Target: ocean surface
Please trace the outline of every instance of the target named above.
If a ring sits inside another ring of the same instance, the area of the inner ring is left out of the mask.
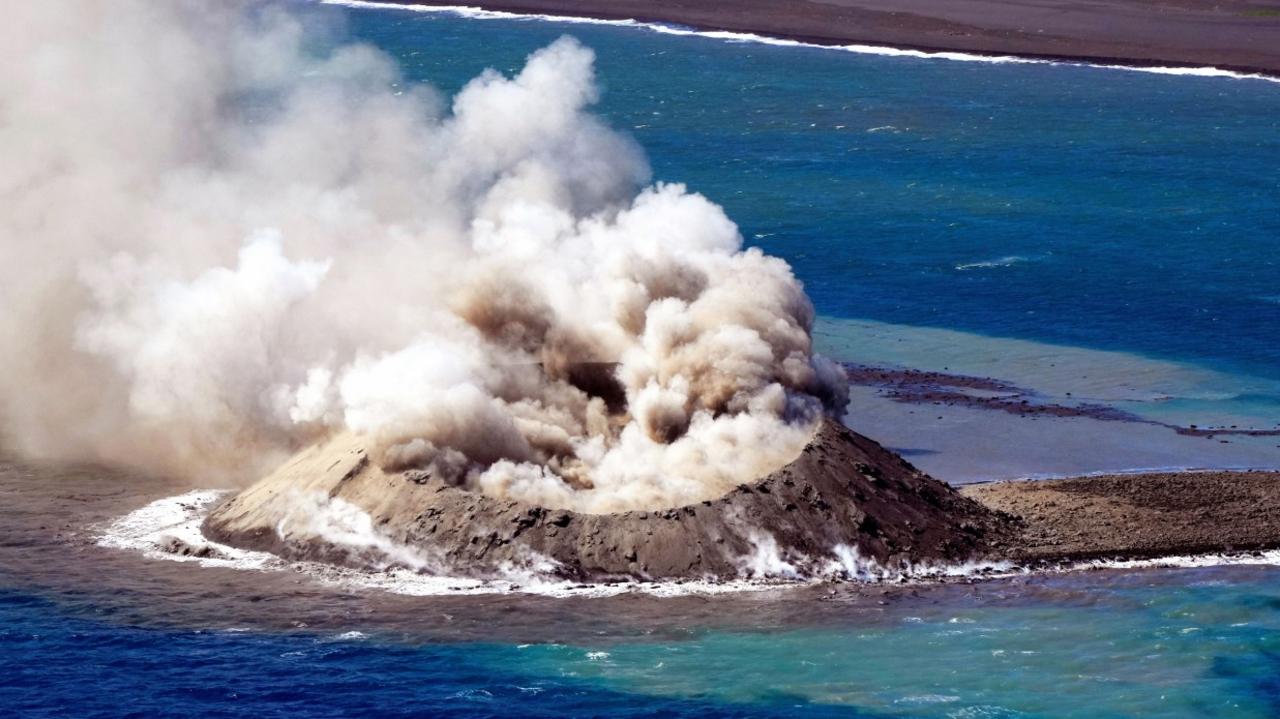
[[[944,584],[759,586],[749,591],[709,594],[692,589],[611,595],[596,588],[554,593],[384,591],[355,573],[326,573],[295,565],[270,569],[220,560],[168,559],[116,547],[118,517],[174,491],[164,480],[93,468],[0,465],[0,707],[5,717],[574,717],[1084,717],[1275,717],[1280,711],[1280,566],[1266,564],[1085,571]]]
[[[875,387],[856,387],[848,422],[950,481],[1168,466],[1280,467],[1280,437],[1183,435],[1157,423],[1274,430],[1280,418],[1280,84],[1259,80],[1155,74],[1085,67],[922,59],[752,43],[607,25],[463,17],[410,11],[328,8],[347,32],[398,56],[408,77],[453,92],[483,69],[516,70],[529,52],[568,32],[596,50],[604,92],[599,112],[646,147],[658,180],[684,182],[727,208],[748,241],[790,261],[818,307],[818,344],[842,362],[1001,378],[1052,404],[1092,403],[1123,410],[1142,420],[1040,419],[970,406],[897,403]],[[357,577],[320,575],[305,568],[166,561],[103,538],[121,517],[177,491],[160,480],[93,469],[0,465],[0,715],[23,717],[674,716],[705,717],[1274,717],[1280,715],[1280,568],[1268,564],[1094,571],[908,587],[815,585],[724,594],[547,594],[384,591]]]
[[[1275,717],[1280,710],[1280,581],[1276,572],[1228,573],[1220,570],[1159,576],[1128,576],[1022,588],[1020,598],[948,597],[946,602],[907,601],[875,612],[853,608],[845,618],[823,617],[810,626],[772,626],[773,606],[763,608],[764,622],[739,606],[739,628],[677,627],[655,635],[581,637],[524,643],[518,635],[472,642],[436,641],[382,628],[337,629],[182,626],[122,621],[27,593],[0,589],[0,698],[8,716],[51,717],[191,716],[214,717],[500,717],[1082,717]]]

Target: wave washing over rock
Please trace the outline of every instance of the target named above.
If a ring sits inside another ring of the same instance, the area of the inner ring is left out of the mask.
[[[266,552],[242,549],[211,540],[202,530],[209,513],[228,498],[228,491],[197,490],[159,499],[97,528],[94,543],[102,547],[140,553],[148,559],[172,561],[203,567],[248,571],[291,572],[323,585],[415,596],[436,596],[521,593],[553,597],[607,597],[629,592],[664,597],[723,594],[803,588],[817,583],[844,580],[870,584],[908,582],[912,584],[975,578],[996,578],[1028,571],[1008,561],[980,561],[961,563],[927,563],[886,567],[863,555],[854,547],[836,546],[827,558],[791,557],[783,560],[776,544],[761,543],[739,561],[741,575],[734,579],[709,577],[595,582],[587,583],[555,574],[556,566],[546,558],[532,564],[503,566],[497,573],[480,576],[389,564],[368,553],[371,564],[355,567],[322,562],[290,559]],[[365,547],[390,542],[383,530],[373,527],[362,512],[349,511],[343,518],[354,522],[340,525],[344,539]],[[414,549],[402,546],[393,551],[396,555],[417,554]]]
[[[958,563],[984,555],[1009,531],[1006,519],[921,473],[898,456],[835,422],[827,421],[794,461],[756,481],[744,482],[718,498],[675,508],[602,514],[556,510],[468,491],[421,470],[387,472],[370,460],[368,444],[355,437],[338,438],[306,450],[270,476],[217,508],[204,523],[204,533],[215,541],[301,560],[314,560],[366,568],[407,567],[438,573],[499,574],[515,567],[535,567],[558,576],[582,580],[698,578],[785,577],[842,574],[855,578],[868,566],[903,569],[916,565]]]

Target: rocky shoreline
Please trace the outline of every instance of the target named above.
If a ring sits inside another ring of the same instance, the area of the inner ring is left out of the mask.
[[[830,576],[855,578],[868,569],[885,574],[969,562],[1002,562],[1030,568],[1087,559],[1142,559],[1184,554],[1250,551],[1280,547],[1280,472],[1166,473],[987,483],[957,489],[929,477],[892,452],[837,423],[827,421],[797,460],[756,482],[745,484],[718,499],[684,507],[605,514],[587,514],[537,507],[467,491],[420,472],[386,473],[369,461],[367,450],[357,438],[343,436],[305,451],[276,472],[215,509],[204,522],[204,535],[214,541],[284,557],[368,569],[401,566],[432,573],[482,577],[518,570],[587,582]]]
[[[1010,519],[956,493],[951,487],[920,472],[896,454],[832,421],[825,421],[798,459],[756,482],[744,484],[719,499],[682,507],[608,514],[588,514],[542,508],[470,492],[419,472],[385,473],[368,460],[367,450],[352,438],[333,440],[304,452],[286,466],[216,509],[203,524],[206,537],[239,548],[267,551],[292,559],[321,561],[370,569],[403,563],[426,570],[482,576],[514,567],[537,568],[563,578],[590,581],[804,575],[833,566],[867,563],[888,567],[961,562],[980,556],[1009,541]],[[355,537],[350,526],[367,522],[375,537]],[[323,518],[334,513],[344,515],[341,524]],[[409,556],[388,547],[409,548]]]

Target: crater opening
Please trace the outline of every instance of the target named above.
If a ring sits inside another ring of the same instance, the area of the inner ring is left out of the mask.
[[[459,490],[555,510],[569,510],[586,514],[606,514],[636,510],[661,510],[717,499],[743,484],[753,482],[795,459],[813,436],[823,415],[806,403],[791,411],[783,404],[764,413],[738,402],[731,394],[726,401],[690,410],[688,399],[672,405],[647,405],[637,416],[619,375],[621,362],[567,360],[503,366],[502,375],[518,378],[517,387],[552,387],[564,423],[546,423],[546,408],[513,393],[506,401],[517,407],[511,427],[516,435],[495,443],[483,428],[465,422],[458,432],[439,432],[439,427],[419,428],[413,436],[374,435],[358,441],[381,472],[398,473],[419,484],[437,482]],[[522,404],[539,418],[522,421]],[[530,384],[524,376],[537,374]]]

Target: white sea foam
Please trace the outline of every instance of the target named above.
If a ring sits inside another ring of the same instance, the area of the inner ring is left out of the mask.
[[[954,695],[927,694],[929,695],[916,695],[903,697],[894,701],[895,704],[928,704],[951,703],[959,701],[961,697]]]
[[[103,528],[96,544],[103,547],[137,551],[149,558],[198,563],[202,566],[257,570],[273,568],[284,563],[279,558],[267,553],[246,551],[207,540],[201,532],[200,525],[206,515],[225,493],[217,490],[198,490],[157,500],[116,520]]]
[[[1219,553],[1169,556],[1144,559],[1104,559],[1075,562],[1065,565],[1056,571],[1115,570],[1151,569],[1164,568],[1175,569],[1215,567],[1220,566],[1249,566],[1280,565],[1280,549],[1252,552]]]
[[[1007,267],[1031,261],[1032,258],[1019,255],[1011,255],[993,259],[954,265],[957,271],[966,271],[976,269],[987,269],[992,268]]]
[[[892,584],[921,584],[963,579],[999,579],[1035,573],[1056,574],[1094,570],[1174,569],[1240,565],[1280,565],[1280,549],[1257,552],[1181,555],[1147,559],[1097,559],[1029,568],[1006,561],[978,561],[952,564],[926,563],[887,566],[860,554],[857,548],[841,544],[832,548],[833,558],[820,559],[786,553],[769,533],[753,534],[753,550],[739,560],[742,578],[733,580],[699,579],[694,580],[632,581],[587,584],[567,581],[553,575],[554,561],[547,559],[506,567],[494,578],[462,577],[399,566],[379,571],[358,570],[313,562],[289,561],[268,553],[244,550],[208,540],[201,532],[201,522],[226,492],[211,490],[199,490],[155,501],[102,527],[97,542],[99,546],[138,552],[150,559],[190,562],[202,566],[254,571],[293,571],[325,585],[356,590],[374,590],[410,596],[446,596],[523,593],[556,598],[581,597],[606,597],[634,593],[663,597],[728,594],[808,587],[825,583]],[[389,550],[393,557],[412,550],[402,547]],[[370,540],[363,536],[355,540],[363,548]]]
[[[643,22],[632,19],[606,19],[577,16],[506,12],[467,6],[435,6],[403,4],[362,0],[318,0],[323,4],[372,9],[393,9],[429,13],[443,13],[479,20],[523,20],[636,28],[669,35],[700,37],[728,42],[759,44],[783,47],[819,49],[880,56],[993,64],[1027,64],[1084,67],[1177,76],[1250,80],[1280,83],[1280,77],[1229,70],[1210,66],[1194,67],[1149,66],[1035,58],[1010,55],[988,55],[949,51],[929,51],[863,44],[825,45],[750,33],[696,29],[669,23]]]

